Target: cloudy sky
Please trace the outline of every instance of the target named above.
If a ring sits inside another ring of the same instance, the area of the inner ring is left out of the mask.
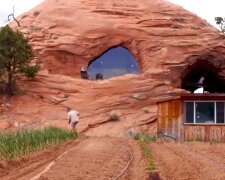
[[[206,20],[213,25],[215,25],[214,18],[217,16],[225,17],[224,6],[225,8],[225,1],[223,0],[167,0],[182,6],[186,9],[196,14]],[[15,15],[18,16],[18,15],[31,9],[40,3],[44,1],[45,0],[1,0],[0,5],[0,26],[2,26],[7,19],[7,15],[13,12],[13,5],[15,8]]]
[[[182,6],[186,9],[196,14],[200,17],[206,20],[211,24],[215,26],[216,26],[215,20],[213,19],[218,16],[225,17],[225,13],[224,9],[225,5],[225,1],[223,0],[167,0],[169,1]]]
[[[15,15],[17,16],[31,9],[37,5],[44,1],[45,0],[1,0],[0,3],[0,26],[1,26],[7,21],[8,15],[12,13],[13,11],[13,5],[15,10]]]

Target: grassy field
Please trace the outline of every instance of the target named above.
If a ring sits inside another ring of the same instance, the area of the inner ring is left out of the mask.
[[[49,127],[42,130],[35,130],[25,131],[13,133],[5,133],[0,134],[0,158],[3,159],[12,159],[24,157],[32,153],[33,152],[40,150],[45,149],[56,144],[59,144],[72,139],[76,139],[78,137],[75,133],[57,128],[53,127]]]

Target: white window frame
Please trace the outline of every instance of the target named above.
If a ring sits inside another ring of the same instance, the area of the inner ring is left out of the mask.
[[[183,118],[183,123],[185,124],[194,125],[192,124],[197,125],[225,125],[225,101],[216,101],[208,100],[210,101],[200,100],[187,100],[185,101],[184,102],[184,106],[183,104],[184,109]],[[196,102],[214,102],[214,123],[196,123]],[[217,102],[223,102],[224,104],[224,123],[217,123]],[[186,102],[193,102],[193,123],[187,123],[186,120]]]

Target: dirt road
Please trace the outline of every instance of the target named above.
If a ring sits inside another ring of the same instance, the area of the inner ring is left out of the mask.
[[[118,175],[124,169],[131,158],[131,153],[134,158],[130,165],[129,170],[119,179],[130,179],[134,180],[147,179],[148,175],[147,164],[147,160],[143,155],[141,150],[137,142],[133,141],[127,141],[123,139],[113,138],[92,138],[88,139],[80,140],[80,142],[73,142],[63,148],[54,149],[39,154],[35,157],[31,157],[30,160],[25,160],[28,162],[19,162],[22,164],[15,168],[13,167],[13,163],[8,168],[8,173],[2,173],[1,179],[29,179],[34,180],[38,179],[43,180],[48,179],[57,180],[61,179],[72,180],[92,180],[96,179],[101,180],[112,179]]]
[[[182,144],[168,143],[151,143],[150,146],[153,152],[156,168],[160,175],[163,180],[190,180],[188,179],[197,180],[225,180],[225,144],[210,144],[198,142],[196,143],[186,143]]]

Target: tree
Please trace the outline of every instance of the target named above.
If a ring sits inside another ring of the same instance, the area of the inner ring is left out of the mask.
[[[12,13],[8,15],[8,22],[10,22],[10,17],[13,17],[14,21],[16,22],[19,27],[20,27],[20,23],[19,22],[15,17],[14,12],[15,14],[14,5],[13,7],[13,12]]]
[[[225,18],[219,17],[215,17],[216,24],[219,25],[220,29],[221,27],[222,32],[225,32]]]
[[[16,78],[18,74],[29,72],[29,69],[31,69],[35,67],[29,65],[33,57],[32,46],[28,43],[28,39],[24,37],[22,33],[17,30],[18,31],[13,31],[7,24],[6,26],[0,29],[0,75],[6,85],[5,89],[5,93],[10,97],[10,96],[14,95],[14,86],[16,82]],[[39,69],[36,69],[35,73],[37,73]]]

